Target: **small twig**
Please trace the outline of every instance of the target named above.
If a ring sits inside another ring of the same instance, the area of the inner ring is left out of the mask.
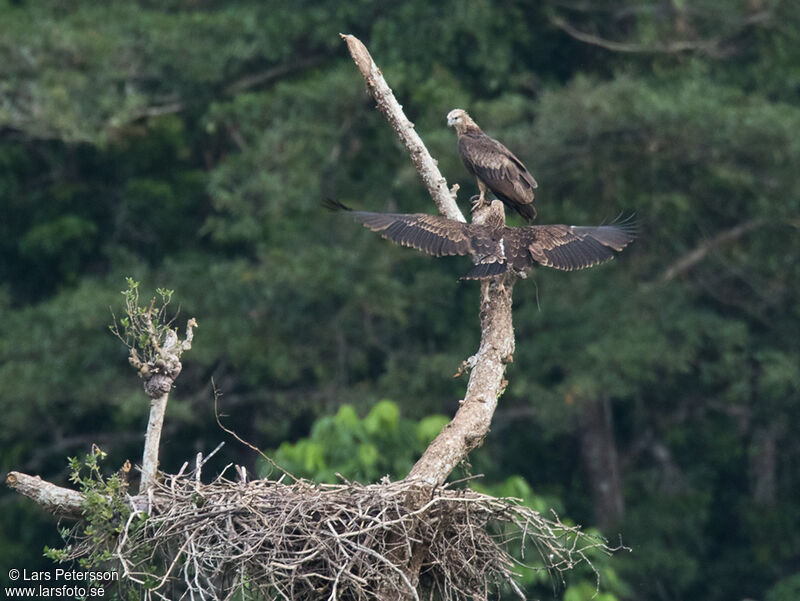
[[[279,465],[256,446],[240,437],[236,432],[228,428],[221,423],[220,416],[218,409],[218,400],[221,394],[216,387],[212,378],[212,385],[214,396],[214,413],[217,424],[221,429],[232,436],[238,441],[256,452],[264,459],[283,474],[290,477],[297,482],[301,480]]]
[[[392,571],[399,575],[401,579],[408,588],[409,592],[413,595],[415,601],[420,601],[416,588],[412,585],[409,579],[404,572],[404,571],[398,568],[390,561],[386,557],[375,551],[366,547],[359,545],[352,541],[346,540],[344,542],[352,546],[359,551],[368,555],[387,565]]]
[[[195,459],[195,468],[194,472],[195,488],[195,492],[200,493],[201,479],[201,472],[204,462],[202,461],[203,457],[202,452],[198,452]]]
[[[222,441],[212,450],[212,452],[205,456],[202,461],[200,465],[200,467],[204,466],[224,445],[225,443],[226,442]]]

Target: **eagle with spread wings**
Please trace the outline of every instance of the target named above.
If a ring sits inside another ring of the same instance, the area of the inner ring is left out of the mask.
[[[533,221],[536,216],[536,210],[534,204],[534,190],[538,184],[522,162],[500,142],[485,134],[470,116],[463,109],[454,109],[447,114],[447,124],[455,128],[458,138],[458,150],[464,164],[468,171],[476,177],[480,193],[475,205],[484,204],[486,191],[490,190],[506,205],[517,212],[528,222]]]
[[[473,223],[465,223],[440,216],[419,213],[408,214],[355,211],[337,201],[329,200],[325,204],[331,209],[344,211],[367,228],[396,243],[437,257],[453,255],[470,255],[475,265],[460,279],[487,279],[507,272],[509,268],[518,273],[523,273],[536,264],[567,271],[588,268],[612,259],[615,251],[620,252],[635,239],[636,228],[631,218],[600,226],[541,225],[517,227],[506,227],[503,204],[496,200],[478,207],[473,213]]]

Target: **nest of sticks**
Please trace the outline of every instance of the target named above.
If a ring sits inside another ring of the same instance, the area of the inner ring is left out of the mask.
[[[144,587],[147,598],[208,600],[232,598],[245,592],[245,598],[281,599],[285,601],[364,600],[405,597],[419,601],[421,595],[434,595],[446,601],[487,598],[490,591],[508,587],[523,596],[515,581],[515,569],[524,565],[561,573],[586,560],[590,549],[608,550],[604,540],[584,534],[577,526],[564,525],[554,514],[552,520],[513,499],[501,499],[472,491],[448,486],[431,490],[403,481],[364,485],[350,482],[318,485],[302,481],[285,484],[282,480],[248,480],[242,467],[236,469],[238,477],[230,480],[224,473],[209,484],[201,483],[199,467],[193,472],[165,475],[145,500],[131,497],[132,511],[113,548],[126,580]],[[73,556],[85,555],[87,540],[73,548]],[[524,549],[534,547],[538,557],[524,558]],[[408,565],[417,565],[420,570],[410,571]]]

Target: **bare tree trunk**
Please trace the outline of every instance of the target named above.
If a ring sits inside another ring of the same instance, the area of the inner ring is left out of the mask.
[[[140,486],[139,490],[142,494],[156,482],[158,466],[159,462],[158,458],[161,433],[169,394],[165,393],[151,399],[151,409],[147,429],[143,454]]]
[[[488,430],[499,397],[506,385],[504,375],[506,364],[513,360],[514,342],[511,310],[514,276],[507,275],[497,281],[482,282],[480,311],[481,323],[481,341],[478,352],[466,362],[472,369],[466,395],[455,417],[432,443],[407,476],[429,486],[442,485],[453,469],[474,448],[480,444]],[[413,163],[441,214],[452,219],[465,221],[455,201],[456,187],[451,191],[413,125],[406,117],[379,69],[364,45],[352,35],[342,35],[357,66],[365,79],[369,91],[376,100],[378,109],[383,113],[408,151]]]
[[[592,496],[595,522],[600,529],[605,531],[619,522],[624,515],[624,499],[622,494],[619,461],[613,433],[613,420],[608,400],[582,402],[578,420],[578,430],[582,462],[587,475]]]
[[[490,427],[492,417],[497,406],[499,396],[505,388],[504,372],[507,364],[513,360],[514,342],[512,319],[512,297],[514,282],[512,275],[503,282],[482,282],[482,299],[480,315],[482,336],[478,352],[467,362],[475,365],[471,372],[466,394],[456,415],[431,444],[412,469],[408,478],[420,480],[431,487],[443,484],[456,465],[465,458],[470,451],[481,444]]]

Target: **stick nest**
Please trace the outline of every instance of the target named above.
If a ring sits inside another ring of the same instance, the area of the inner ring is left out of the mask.
[[[404,481],[365,485],[354,483],[315,485],[302,481],[291,484],[266,480],[247,481],[243,469],[237,482],[221,476],[207,485],[191,474],[167,476],[149,494],[149,518],[142,520],[142,497],[131,498],[134,509],[117,541],[114,552],[128,580],[146,587],[149,598],[229,599],[244,592],[247,598],[282,599],[286,601],[368,600],[388,597],[419,599],[419,592],[434,593],[443,600],[486,599],[489,591],[507,586],[522,595],[514,580],[516,566],[523,565],[509,553],[512,548],[524,560],[524,549],[533,543],[539,552],[534,566],[560,573],[587,559],[589,549],[608,551],[604,541],[584,534],[577,528],[546,517],[518,502],[454,488],[424,489]],[[415,583],[409,565],[419,566],[419,587]]]

